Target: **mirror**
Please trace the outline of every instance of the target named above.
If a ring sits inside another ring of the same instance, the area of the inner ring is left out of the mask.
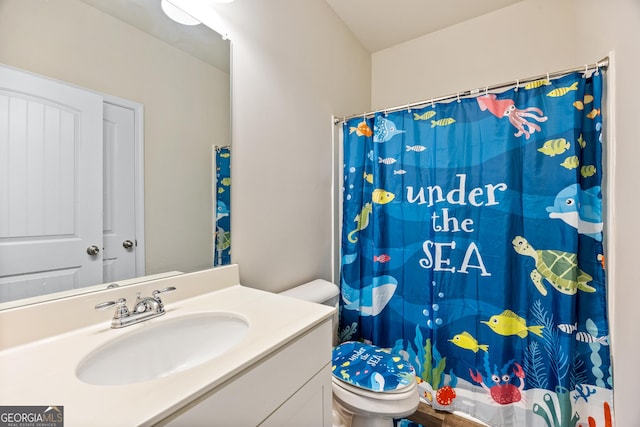
[[[144,276],[156,275],[166,272],[191,272],[213,267],[213,220],[212,155],[214,147],[230,145],[230,42],[203,25],[183,26],[172,21],[162,13],[159,0],[0,0],[0,63],[96,92],[143,105],[144,177]],[[78,288],[74,293],[92,291],[94,287]],[[50,294],[49,298],[64,296],[65,294]]]

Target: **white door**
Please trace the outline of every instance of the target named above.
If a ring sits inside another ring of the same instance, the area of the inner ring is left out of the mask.
[[[103,277],[102,242],[103,220],[103,192],[102,127],[103,105],[101,96],[35,75],[0,66],[0,302],[100,283]],[[88,254],[88,249],[94,246],[100,251],[93,255]]]
[[[104,102],[103,138],[104,168],[104,282],[111,282],[136,277],[136,258],[137,254],[135,198],[135,173],[136,169],[135,158],[135,111],[129,108]]]

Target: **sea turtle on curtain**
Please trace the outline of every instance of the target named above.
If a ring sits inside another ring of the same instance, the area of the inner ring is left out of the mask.
[[[547,289],[543,286],[543,278],[555,288],[562,293],[569,295],[575,295],[578,289],[587,292],[595,292],[595,288],[586,284],[593,279],[590,275],[580,269],[577,264],[577,254],[555,250],[535,250],[523,236],[516,236],[512,242],[514,249],[518,254],[532,257],[535,261],[535,267],[530,274],[530,278],[540,293],[545,297],[547,293]]]

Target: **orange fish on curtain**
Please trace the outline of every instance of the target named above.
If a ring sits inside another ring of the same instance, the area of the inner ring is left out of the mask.
[[[373,135],[373,132],[365,120],[361,121],[357,126],[350,127],[349,132],[352,133],[356,133],[357,136],[361,136],[370,137]]]

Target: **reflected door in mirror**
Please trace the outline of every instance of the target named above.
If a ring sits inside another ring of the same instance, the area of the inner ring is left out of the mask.
[[[98,282],[102,276],[102,259],[100,254],[90,255],[86,250],[93,245],[102,248],[102,148],[90,142],[102,139],[102,100],[100,96],[52,81],[5,67],[0,67],[0,84],[3,89],[0,95],[0,128],[7,130],[0,133],[0,207],[0,299],[4,301],[61,290],[60,286],[75,286],[84,282]]]
[[[114,196],[132,191],[132,177],[113,171],[116,164],[126,171],[130,168],[124,159],[126,139],[115,137],[127,128],[127,112],[112,111],[104,105],[102,96],[46,78],[0,65],[0,128],[7,131],[0,133],[0,302],[73,289],[100,283],[111,278],[126,278],[135,276],[135,257],[133,269],[127,272],[126,260],[132,249],[111,250],[115,244],[102,234],[118,239],[122,237],[110,231],[123,227],[122,210],[127,204]],[[128,230],[125,223],[123,236],[135,236],[135,229]],[[103,170],[105,188],[110,187],[111,191],[103,197]],[[103,145],[103,129],[109,138]],[[106,114],[103,128],[103,107]]]
[[[130,278],[136,276],[136,226],[135,222],[136,214],[135,185],[135,115],[133,109],[104,102],[103,149],[104,181],[103,194],[104,198],[103,219],[104,233],[103,275],[102,282],[113,282]]]

